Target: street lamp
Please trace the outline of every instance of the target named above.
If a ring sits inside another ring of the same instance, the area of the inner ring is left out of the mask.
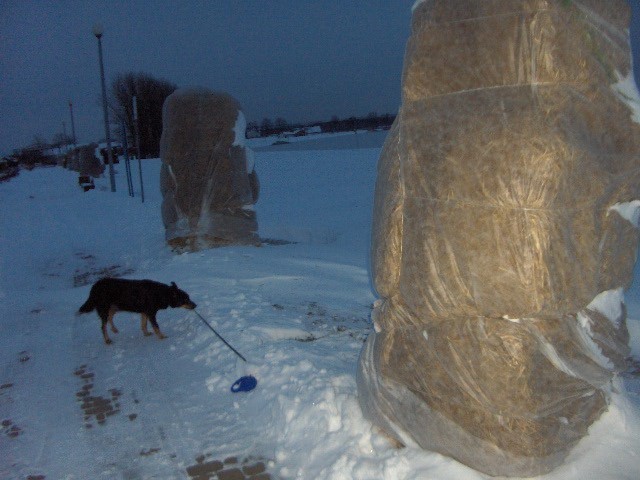
[[[111,189],[112,193],[116,191],[111,143],[109,127],[109,123],[106,90],[104,72],[102,48],[101,40],[103,33],[103,27],[99,24],[95,24],[93,28],[93,32],[98,41],[99,59],[101,77],[101,81],[103,104],[104,119],[105,127],[105,132],[107,144],[107,154]]]

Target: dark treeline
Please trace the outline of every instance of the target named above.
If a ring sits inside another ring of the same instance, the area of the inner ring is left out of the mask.
[[[352,117],[341,120],[334,116],[330,121],[317,123],[321,128],[323,132],[339,132],[361,130],[368,130],[389,129],[395,119],[396,115],[394,114],[389,114],[377,115],[374,111],[365,117]]]
[[[395,119],[396,114],[387,114],[379,115],[374,112],[370,112],[367,116],[361,117],[352,117],[341,119],[334,115],[330,121],[323,121],[313,122],[306,124],[291,124],[281,118],[277,118],[274,122],[266,117],[259,125],[256,121],[247,123],[247,137],[250,138],[259,136],[263,137],[283,134],[304,135],[314,127],[319,127],[322,133],[330,133],[361,130],[370,130],[389,129]]]
[[[4,157],[0,163],[4,168],[21,166],[29,170],[41,166],[55,166],[58,162],[58,158],[47,150],[47,149],[51,150],[49,145],[33,145],[20,149],[16,149],[11,156]]]

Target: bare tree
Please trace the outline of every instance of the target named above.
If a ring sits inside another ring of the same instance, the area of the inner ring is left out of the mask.
[[[115,129],[120,130],[123,120],[132,145],[133,143],[135,128],[134,121],[133,98],[137,99],[138,116],[140,132],[140,149],[142,158],[157,157],[159,154],[159,148],[162,131],[162,109],[165,99],[177,89],[176,85],[164,80],[159,80],[145,73],[135,73],[130,72],[117,75],[112,84],[112,100],[111,105],[117,124]]]
[[[287,122],[284,118],[280,117],[277,117],[275,121],[274,127],[279,133],[288,130],[289,126]]]

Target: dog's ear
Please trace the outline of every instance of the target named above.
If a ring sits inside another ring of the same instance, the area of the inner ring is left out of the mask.
[[[171,283],[171,287],[178,289],[176,288],[178,288],[175,282],[172,281]]]

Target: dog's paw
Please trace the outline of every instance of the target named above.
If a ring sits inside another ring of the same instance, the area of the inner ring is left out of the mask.
[[[105,340],[105,344],[110,345],[113,343],[112,340],[108,339],[109,340]]]
[[[148,336],[147,337],[152,335],[152,333],[150,332],[143,332],[144,336]]]
[[[111,331],[116,334],[120,332],[119,331],[116,327],[112,327],[111,330]]]

